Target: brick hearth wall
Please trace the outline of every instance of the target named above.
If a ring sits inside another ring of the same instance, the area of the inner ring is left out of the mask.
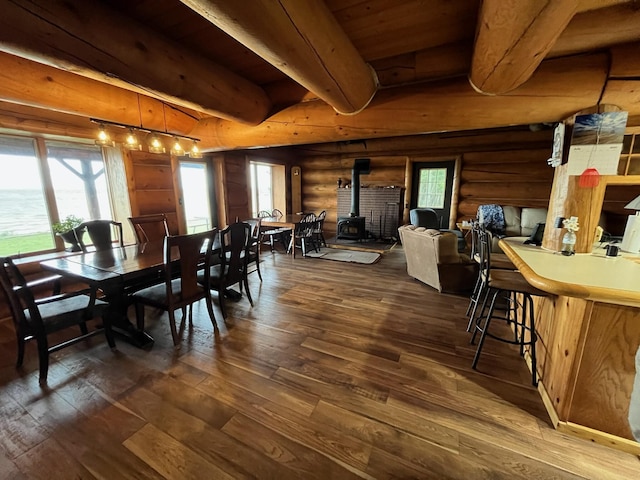
[[[383,239],[398,238],[398,229],[402,216],[404,197],[404,188],[371,187],[360,189],[360,216],[366,217],[366,229],[373,237]],[[351,208],[351,188],[339,188],[337,192],[337,218],[350,216]]]

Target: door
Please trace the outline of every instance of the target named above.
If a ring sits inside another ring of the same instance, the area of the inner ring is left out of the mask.
[[[438,215],[441,228],[448,228],[448,221],[450,217],[454,173],[455,169],[455,159],[450,161],[430,162],[413,162],[412,185],[412,190],[410,208],[432,208]]]

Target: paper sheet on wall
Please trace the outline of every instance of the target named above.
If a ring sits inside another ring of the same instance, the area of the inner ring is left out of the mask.
[[[603,145],[581,145],[571,146],[569,151],[568,172],[569,175],[579,175],[588,168],[596,168],[601,175],[616,175],[620,158],[622,148],[622,144],[607,144]]]
[[[628,114],[627,112],[603,112],[576,116],[568,156],[568,175],[581,175],[586,169],[595,168],[600,175],[616,175],[620,158]]]

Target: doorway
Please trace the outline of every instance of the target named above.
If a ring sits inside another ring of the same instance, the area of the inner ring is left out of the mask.
[[[412,174],[412,187],[410,209],[417,208],[431,208],[436,212],[440,221],[440,228],[448,228],[448,220],[450,216],[452,201],[453,184],[455,169],[455,160],[446,160],[448,161],[428,162],[414,162]]]

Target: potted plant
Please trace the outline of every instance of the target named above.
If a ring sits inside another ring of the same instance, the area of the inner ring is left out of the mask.
[[[72,246],[66,250],[73,252],[80,251],[81,249],[77,241],[83,236],[84,228],[80,229],[76,229],[84,220],[74,215],[69,215],[59,222],[55,222],[52,226],[53,231],[67,243],[68,243]]]

